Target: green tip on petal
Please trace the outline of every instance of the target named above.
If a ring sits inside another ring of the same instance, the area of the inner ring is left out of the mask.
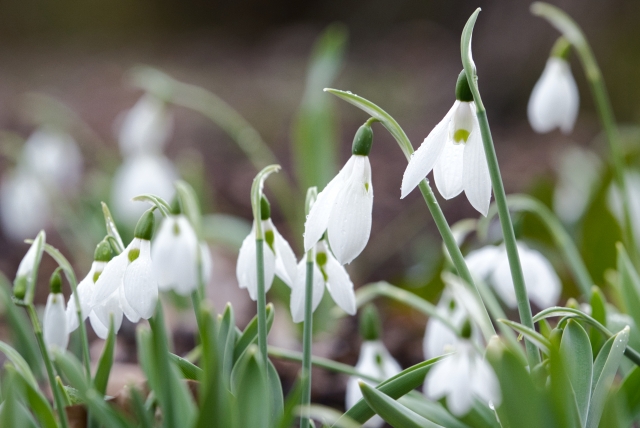
[[[373,139],[373,132],[371,126],[371,121],[369,120],[359,128],[356,133],[354,137],[352,148],[352,154],[355,155],[368,156],[370,152]]]
[[[472,334],[472,327],[470,322],[467,318],[461,328],[460,335],[461,338],[466,339],[470,339]]]
[[[109,242],[105,239],[98,244],[94,253],[94,261],[107,262],[111,260],[113,255],[111,246]]]
[[[15,298],[19,300],[23,300],[25,298],[27,286],[27,277],[23,275],[17,276],[14,282],[13,294]]]
[[[552,48],[550,55],[551,57],[555,57],[563,59],[568,60],[571,50],[571,44],[564,36],[560,36],[557,40]]]
[[[261,215],[261,220],[267,220],[271,218],[270,209],[270,204],[266,197],[262,195],[260,203]]]
[[[62,285],[62,279],[60,273],[60,268],[57,268],[53,273],[50,278],[49,284],[51,293],[55,294],[59,294],[61,293]]]
[[[381,334],[381,324],[378,312],[374,305],[367,305],[361,312],[359,325],[360,329],[360,333],[362,337],[365,341],[374,341],[379,339]]]
[[[457,81],[455,91],[456,100],[464,102],[470,102],[474,101],[473,95],[470,88],[465,71],[463,69],[459,75]]]
[[[134,234],[134,237],[150,241],[153,234],[155,219],[152,208],[143,213],[136,226]]]
[[[171,205],[170,209],[170,213],[174,215],[177,215],[182,213],[182,211],[179,199],[178,197],[175,197],[172,202]]]

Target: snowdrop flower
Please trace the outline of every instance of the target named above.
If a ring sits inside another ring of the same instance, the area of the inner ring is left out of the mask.
[[[579,110],[579,95],[576,83],[572,75],[567,58],[570,52],[570,43],[562,37],[556,42],[540,78],[534,87],[528,105],[528,115],[529,121],[535,132],[542,133],[550,132],[556,127],[566,134],[572,131]]]
[[[438,400],[446,396],[447,409],[456,417],[460,417],[468,413],[472,406],[475,398],[479,398],[486,403],[491,403],[496,406],[501,403],[501,393],[497,378],[492,368],[477,351],[471,341],[464,339],[457,341],[455,353],[439,362],[430,370],[425,379],[424,393],[429,399]]]
[[[291,288],[297,271],[295,254],[288,243],[281,235],[272,223],[270,216],[270,206],[267,200],[263,195],[261,202],[262,227],[264,234],[263,254],[264,260],[264,275],[265,293],[269,290],[276,275]],[[252,300],[257,301],[257,271],[256,248],[256,219],[254,222],[251,231],[244,240],[239,251],[236,269],[236,275],[240,288],[246,288]]]
[[[82,281],[81,280],[76,289],[80,306],[81,317],[83,322],[94,312],[91,305],[96,282],[104,270],[107,264],[112,258],[112,252],[110,244],[105,239],[98,244],[94,253],[94,260],[88,273]],[[66,316],[66,320],[69,333],[73,332],[79,325],[75,295],[72,293],[67,303]],[[106,338],[108,328],[101,323],[95,330],[97,335],[102,338]]]
[[[432,316],[428,321],[423,342],[423,350],[426,361],[427,360],[440,356],[454,348],[459,340],[457,332],[452,330],[438,319]],[[445,319],[449,320],[452,326],[460,330],[469,317],[469,315],[465,308],[454,299],[450,288],[445,288],[437,306],[437,310]],[[478,344],[482,343],[479,329],[472,328],[471,340]]]
[[[506,250],[504,246],[487,246],[471,252],[466,257],[467,264],[472,274],[479,279],[488,281],[505,304],[513,309],[517,306],[517,302]],[[558,301],[561,290],[561,282],[549,261],[539,252],[528,248],[524,243],[518,243],[517,245],[528,295],[531,300],[539,307],[543,309],[552,306]]]
[[[16,298],[22,300],[26,297],[30,303],[33,296],[33,288],[35,287],[32,276],[34,271],[39,264],[42,256],[42,248],[44,248],[46,237],[44,230],[36,236],[34,242],[30,245],[29,249],[19,264],[14,282],[14,286],[13,293]]]
[[[323,296],[325,285],[336,304],[350,315],[355,315],[356,309],[354,286],[345,269],[336,259],[331,252],[324,239],[316,244],[314,251],[313,272],[312,312],[317,308]],[[290,305],[293,321],[297,323],[304,321],[306,280],[306,256],[298,264],[295,279],[292,286]]]
[[[126,158],[114,175],[111,198],[113,208],[117,215],[126,222],[133,224],[144,211],[144,204],[134,203],[131,199],[142,194],[154,194],[166,200],[171,200],[175,194],[174,182],[178,177],[177,171],[169,159],[159,154],[143,154]]]
[[[398,362],[393,358],[379,338],[380,332],[379,320],[377,314],[372,306],[368,306],[362,313],[360,324],[361,334],[364,340],[361,346],[359,359],[355,367],[356,371],[379,379],[382,381],[401,373],[402,369]],[[376,386],[376,384],[367,380],[363,380],[356,377],[350,377],[347,384],[345,405],[347,409],[352,407],[362,398],[362,394],[358,382],[363,381],[369,385]],[[385,423],[380,417],[376,415],[363,424],[363,427],[370,428],[379,428]]]
[[[209,249],[206,243],[199,243],[194,229],[186,216],[178,212],[164,219],[157,233],[151,248],[151,257],[154,262],[159,290],[166,291],[172,289],[179,294],[188,295],[197,289],[199,276],[198,267],[198,257],[201,261],[201,274],[206,284],[210,276],[211,266]]]
[[[443,198],[450,199],[458,195],[464,190],[468,200],[475,209],[485,216],[488,212],[491,196],[491,181],[472,94],[463,70],[459,75],[456,87],[456,101],[444,118],[429,134],[411,158],[403,176],[401,191],[401,198],[406,197],[427,175],[433,169],[436,186]]]
[[[43,324],[43,338],[47,348],[50,352],[54,350],[66,350],[69,339],[69,332],[67,326],[67,318],[65,312],[65,307],[64,298],[61,292],[61,286],[62,282],[58,268],[53,274],[50,281],[50,293],[48,297],[44,313]]]
[[[569,146],[561,152],[555,169],[558,177],[557,184],[553,196],[553,206],[555,211],[564,222],[571,224],[579,220],[585,211],[594,191],[594,187],[599,178],[602,168],[602,162],[594,152],[576,146]]]
[[[150,241],[153,231],[154,219],[152,210],[148,210],[141,218],[134,233],[134,238],[124,251],[108,262],[102,273],[96,281],[91,304],[92,309],[103,326],[109,326],[109,315],[113,314],[116,325],[124,313],[130,321],[136,322],[141,318],[148,319],[153,315],[158,297],[158,288],[150,254]]]
[[[48,225],[51,211],[50,201],[46,189],[39,179],[28,170],[19,166],[16,170],[6,173],[3,177],[0,187],[0,217],[4,234],[9,238],[15,241],[20,241],[35,234]]]
[[[155,153],[160,153],[171,133],[173,126],[172,116],[167,112],[165,103],[157,97],[147,93],[141,97],[137,103],[127,112],[122,121],[119,133],[119,143],[122,154],[126,156]]]
[[[640,239],[640,223],[638,220],[640,217],[640,174],[637,170],[625,172],[625,180],[627,192],[629,200],[629,207],[635,236],[637,241]],[[612,183],[608,191],[607,198],[607,202],[609,207],[612,212],[620,222],[623,222],[623,203],[621,197],[621,192],[614,182]]]
[[[372,218],[373,192],[371,181],[371,169],[368,156],[371,148],[373,135],[370,123],[371,119],[358,129],[354,139],[351,157],[341,170],[318,195],[317,199],[310,211],[305,224],[304,242],[305,252],[311,250],[321,238],[326,231],[331,248],[337,260],[342,264],[349,263],[362,252],[368,241],[370,235]]]

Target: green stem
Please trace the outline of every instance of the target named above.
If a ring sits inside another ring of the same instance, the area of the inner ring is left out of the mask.
[[[531,5],[531,10],[534,15],[541,16],[548,20],[575,48],[583,68],[592,93],[598,114],[608,141],[614,172],[614,181],[622,194],[623,208],[623,236],[625,247],[629,249],[630,257],[634,262],[638,262],[638,256],[631,218],[630,204],[624,172],[624,155],[622,149],[622,145],[616,124],[613,110],[599,66],[582,30],[572,18],[559,8],[542,2],[537,2]]]
[[[265,282],[264,275],[264,258],[263,249],[264,239],[256,239],[257,280],[257,308],[258,330],[258,343],[262,358],[263,358],[264,367],[268,367],[267,340],[266,302]]]
[[[53,393],[56,407],[62,428],[67,428],[69,427],[65,410],[64,401],[57,384],[52,363],[43,336],[42,330],[33,304],[27,304],[26,307],[33,326],[34,332],[43,357],[51,389]]]
[[[591,294],[591,288],[594,284],[586,266],[583,261],[578,250],[571,237],[554,214],[541,202],[527,195],[509,195],[507,198],[507,203],[510,210],[523,211],[536,215],[546,228],[558,248],[562,252],[566,262],[584,298],[588,300]],[[479,230],[482,234],[486,234],[486,230],[491,219],[497,212],[495,206],[491,208],[489,213],[479,226]]]
[[[311,379],[312,375],[311,368],[312,346],[312,334],[313,313],[312,308],[313,286],[313,251],[307,252],[306,272],[305,295],[305,307],[303,333],[303,345],[302,378],[303,383],[301,404],[302,406],[302,414],[300,426],[305,428],[309,426],[309,418],[308,407],[311,401]]]

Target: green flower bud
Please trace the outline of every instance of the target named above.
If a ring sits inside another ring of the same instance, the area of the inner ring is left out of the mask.
[[[172,202],[171,205],[170,210],[171,214],[177,215],[182,213],[181,205],[178,197],[175,197]]]
[[[111,260],[113,255],[111,246],[109,242],[104,238],[97,246],[94,255],[94,261],[107,262]]]
[[[374,341],[379,339],[381,334],[381,324],[378,312],[374,305],[367,305],[361,312],[359,323],[360,330],[360,334],[365,341]]]
[[[463,69],[458,77],[456,85],[455,92],[456,100],[464,102],[470,102],[474,101],[473,95],[470,88],[465,71]]]
[[[357,155],[368,156],[370,152],[373,139],[373,133],[370,122],[372,120],[367,120],[357,131],[354,137],[352,148],[352,154]]]
[[[17,277],[16,278],[14,282],[13,294],[16,299],[22,300],[25,298],[28,280],[26,276],[22,275]]]
[[[62,285],[62,279],[60,273],[60,268],[57,268],[52,274],[50,278],[49,284],[51,293],[55,294],[59,294],[61,293]]]
[[[555,57],[563,59],[568,60],[571,49],[571,44],[564,36],[560,36],[557,40],[552,48],[550,55],[551,57]]]
[[[270,204],[266,197],[262,195],[260,203],[261,215],[261,220],[265,221],[271,218],[270,209]]]
[[[153,209],[149,209],[141,216],[136,226],[134,234],[135,238],[143,239],[150,241],[153,234],[155,219],[153,212]]]

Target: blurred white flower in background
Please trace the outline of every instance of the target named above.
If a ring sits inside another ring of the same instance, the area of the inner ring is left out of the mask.
[[[0,188],[0,218],[4,234],[11,239],[17,241],[33,236],[40,230],[46,228],[51,220],[52,210],[52,201],[62,197],[72,196],[78,189],[82,174],[83,162],[81,153],[74,139],[69,135],[51,128],[44,127],[35,131],[26,142],[15,169],[4,174]]]
[[[497,294],[506,305],[512,308],[517,307],[517,302],[506,250],[504,245],[496,246],[489,245],[469,253],[465,258],[470,271],[478,279],[489,282]],[[552,306],[557,303],[561,292],[561,282],[551,264],[540,252],[528,248],[524,243],[518,242],[517,245],[526,286],[529,299],[542,309]]]
[[[134,107],[127,111],[121,123],[119,134],[119,146],[124,159],[122,164],[114,175],[111,198],[113,210],[118,218],[133,226],[145,209],[144,205],[132,201],[133,197],[147,193],[156,195],[166,200],[171,200],[176,192],[173,184],[178,178],[177,170],[171,161],[163,155],[163,150],[170,136],[173,125],[173,120],[163,101],[150,94],[144,94]]]
[[[577,146],[569,146],[560,153],[554,165],[558,179],[553,198],[553,207],[559,218],[564,222],[570,224],[574,223],[580,219],[584,213],[591,198],[594,186],[597,181],[602,169],[602,162],[595,153]]]
[[[636,241],[640,241],[640,172],[634,170],[625,172],[625,183],[629,200],[631,217]],[[623,222],[623,211],[620,191],[613,181],[609,188],[607,196],[607,202],[611,211],[622,224]]]

